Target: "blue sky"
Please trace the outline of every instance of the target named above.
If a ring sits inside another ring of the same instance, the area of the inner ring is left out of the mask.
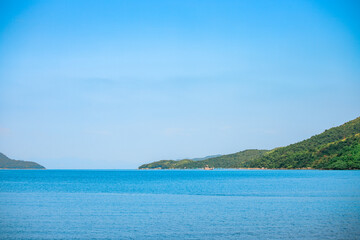
[[[360,5],[358,1],[280,1],[210,1],[88,1],[2,1],[0,3],[0,151],[12,158],[37,161],[49,168],[133,168],[150,161],[231,153],[251,148],[268,149],[293,143],[360,116]]]

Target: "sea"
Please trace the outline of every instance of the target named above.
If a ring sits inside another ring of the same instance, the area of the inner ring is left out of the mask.
[[[200,170],[0,170],[0,239],[227,239],[360,239],[360,171],[286,170],[214,170],[210,171]]]

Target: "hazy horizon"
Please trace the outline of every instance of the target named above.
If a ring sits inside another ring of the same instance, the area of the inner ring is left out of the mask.
[[[166,159],[196,158],[211,155],[232,153],[248,149],[269,149],[290,144],[307,138],[360,116],[360,3],[356,1],[295,0],[291,1],[108,1],[5,1],[0,2],[0,151],[10,158],[37,162],[49,169],[133,169],[144,163]]]

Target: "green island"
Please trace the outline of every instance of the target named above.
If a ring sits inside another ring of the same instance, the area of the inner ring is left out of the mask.
[[[280,147],[270,150],[259,150],[253,149],[206,159],[199,161],[195,161],[191,159],[176,160],[163,160],[141,165],[138,169],[189,169],[212,168],[238,168],[261,169],[332,169],[336,170],[355,169],[360,169],[360,117],[359,117],[340,126],[329,129],[320,134],[313,136],[308,139],[284,147]]]
[[[29,161],[15,160],[9,158],[5,155],[1,153],[0,154],[0,169],[45,169],[45,167],[37,163]]]

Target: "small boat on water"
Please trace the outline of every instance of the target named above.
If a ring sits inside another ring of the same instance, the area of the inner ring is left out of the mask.
[[[213,167],[209,167],[207,164],[204,168],[204,170],[214,170],[214,168]]]

